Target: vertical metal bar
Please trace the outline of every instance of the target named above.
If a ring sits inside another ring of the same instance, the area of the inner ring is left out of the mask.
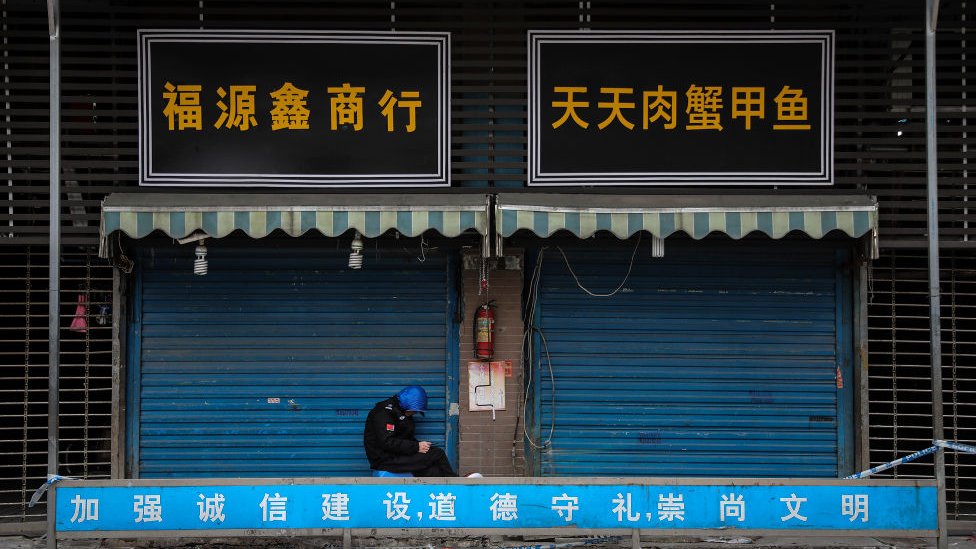
[[[968,109],[967,82],[967,56],[966,52],[967,42],[966,38],[967,24],[966,13],[967,2],[961,2],[961,33],[962,37],[960,46],[962,51],[960,69],[962,76],[961,87],[962,91],[961,100],[961,106],[962,114],[960,118],[963,127],[962,138],[962,143],[963,182],[963,201],[964,205],[963,212],[963,241],[969,241],[969,203],[968,166]]]
[[[90,325],[83,335],[85,344],[83,361],[84,367],[82,395],[83,403],[81,468],[83,478],[89,478],[90,474],[91,451],[90,440],[93,430],[91,426],[91,357],[92,330]],[[85,281],[84,292],[90,313],[93,302],[92,293],[92,279],[91,254],[86,252]],[[86,321],[90,322],[91,314],[86,315]]]
[[[56,523],[55,523],[53,510],[56,506],[57,494],[57,487],[53,484],[49,490],[47,495],[48,521],[48,548],[53,549],[57,549]]]
[[[445,318],[447,339],[448,356],[445,394],[446,394],[447,415],[445,439],[445,446],[449,459],[455,470],[459,470],[459,402],[460,358],[459,353],[461,326],[456,317],[457,306],[458,265],[456,256],[448,256],[445,275],[447,289]]]
[[[898,273],[896,266],[898,255],[897,251],[892,251],[890,269],[888,275],[890,284],[889,307],[890,316],[888,320],[890,328],[891,360],[891,377],[892,421],[891,460],[898,459],[899,439],[899,397],[898,374],[898,364],[899,360],[897,331],[898,325],[897,289]],[[892,474],[893,478],[898,478],[897,467]]]
[[[928,266],[930,309],[930,338],[933,438],[941,441],[944,437],[944,429],[941,360],[939,242],[938,205],[936,121],[936,70],[935,65],[936,31],[939,1],[935,0],[926,0],[925,52],[926,112],[927,186],[928,205],[927,218],[928,240]],[[945,458],[944,449],[940,447],[936,452],[934,461],[937,490],[938,536],[938,549],[947,549]]]
[[[58,474],[59,382],[60,322],[59,318],[60,254],[61,250],[60,231],[60,69],[59,0],[48,0],[49,46],[49,117],[50,135],[49,154],[50,158],[49,223],[49,300],[48,315],[49,319],[48,420],[48,478]],[[52,549],[58,547],[55,532],[55,513],[52,490],[47,509],[47,523],[48,547]]]
[[[31,335],[32,327],[31,322],[32,296],[32,274],[33,264],[32,249],[28,245],[26,254],[25,285],[25,321],[24,354],[23,403],[23,430],[22,449],[23,453],[21,465],[21,492],[22,498],[21,508],[22,518],[26,512],[26,503],[31,496],[27,484],[29,472],[29,452],[30,414],[31,398],[30,391],[31,359]]]
[[[122,323],[125,316],[123,309],[123,293],[122,270],[113,267],[112,314],[112,349],[111,422],[110,437],[111,453],[110,478],[117,479],[125,477],[124,459],[125,411],[124,401],[125,397],[125,377],[123,367],[124,351]]]
[[[868,367],[869,361],[868,350],[869,346],[868,319],[868,259],[864,259],[856,269],[855,304],[855,349],[854,382],[857,388],[857,395],[856,399],[858,412],[857,433],[858,439],[856,462],[856,467],[858,471],[870,468],[869,411],[869,376]]]
[[[7,173],[8,175],[7,186],[11,188],[15,185],[12,177],[13,171],[12,144],[11,137],[12,133],[11,120],[10,86],[9,45],[7,36],[8,26],[7,24],[8,14],[6,10],[7,4],[7,0],[3,0],[2,27],[4,38],[3,36],[4,82],[5,110],[7,114],[5,116],[6,128],[5,132],[7,137],[6,144],[7,153],[6,157],[8,164]],[[13,238],[14,212],[14,195],[12,191],[8,191],[7,196],[9,202],[8,211],[9,218],[8,223],[10,230],[8,237]]]
[[[949,340],[951,348],[950,353],[950,389],[951,401],[950,406],[952,419],[950,428],[953,441],[959,441],[960,417],[958,355],[958,329],[957,320],[959,315],[956,306],[960,290],[956,282],[957,269],[961,268],[956,261],[956,254],[950,253],[949,269],[951,278],[949,282],[950,320]],[[952,469],[951,477],[956,479],[954,486],[953,496],[950,500],[947,487],[947,521],[948,519],[948,502],[953,502],[953,518],[958,520],[960,513],[960,504],[964,495],[961,489],[960,452],[953,452],[950,456],[951,464],[946,465]]]
[[[846,476],[856,472],[856,445],[855,432],[857,425],[854,414],[855,406],[855,394],[853,384],[853,364],[858,363],[854,356],[853,336],[858,329],[851,324],[856,320],[853,312],[852,279],[851,270],[845,266],[851,264],[852,251],[838,246],[834,251],[834,261],[835,295],[834,299],[835,317],[836,394],[837,400],[837,476]]]
[[[133,284],[131,295],[131,314],[127,315],[125,360],[127,365],[125,372],[125,392],[127,396],[123,402],[126,411],[122,416],[125,423],[124,446],[125,457],[124,461],[126,478],[140,478],[140,438],[139,424],[141,420],[141,378],[139,370],[139,358],[141,354],[141,346],[143,327],[143,278],[144,274],[142,257],[140,254],[134,267]]]

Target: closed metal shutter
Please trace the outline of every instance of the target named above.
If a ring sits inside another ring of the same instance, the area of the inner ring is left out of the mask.
[[[450,449],[448,408],[449,350],[458,346],[452,306],[453,269],[443,256],[427,257],[424,263],[397,251],[380,258],[368,252],[363,271],[347,269],[348,250],[292,249],[289,253],[262,248],[228,249],[224,242],[209,245],[209,275],[192,275],[192,247],[148,250],[139,263],[130,346],[128,440],[129,461],[137,477],[369,476],[370,471],[361,442],[365,418],[372,406],[410,383],[424,386],[430,395],[430,411],[418,423],[418,437]]]
[[[544,251],[536,325],[541,328],[534,373],[539,381],[537,435],[545,442],[552,428],[551,444],[540,453],[542,475],[766,477],[835,477],[849,467],[851,391],[849,283],[840,269],[844,253],[830,243],[799,242],[750,244],[724,241],[717,245],[669,240],[665,258],[651,259],[647,243],[637,252],[629,279],[613,297],[591,297],[578,288],[567,262],[582,285],[597,293],[610,293],[626,275],[634,244],[565,248],[566,261],[557,248]]]

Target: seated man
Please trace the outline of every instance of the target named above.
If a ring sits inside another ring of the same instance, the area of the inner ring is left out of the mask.
[[[419,477],[438,477],[457,476],[449,462],[444,450],[434,446],[428,441],[417,441],[414,435],[415,427],[412,415],[418,412],[422,414],[427,410],[427,394],[421,386],[408,386],[389,399],[378,402],[367,416],[364,432],[364,446],[371,469],[399,473],[410,473]]]

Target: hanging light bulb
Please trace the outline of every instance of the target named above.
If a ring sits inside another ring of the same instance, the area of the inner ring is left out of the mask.
[[[651,257],[656,258],[660,258],[664,257],[665,251],[665,245],[664,238],[659,237],[655,235],[652,235],[652,252]]]
[[[360,233],[356,230],[354,238],[351,244],[351,251],[348,262],[348,267],[352,269],[361,269],[363,265],[364,257],[362,253],[364,246]]]
[[[194,274],[200,276],[207,275],[208,271],[208,262],[206,258],[207,254],[207,249],[204,244],[204,240],[201,240],[199,245],[196,246],[195,250],[196,258],[194,262],[193,270]]]

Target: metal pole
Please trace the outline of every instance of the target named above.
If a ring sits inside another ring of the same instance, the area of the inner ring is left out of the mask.
[[[3,23],[2,28],[4,36],[3,40],[4,48],[3,53],[4,63],[3,67],[5,75],[4,80],[5,109],[8,114],[4,117],[7,127],[5,132],[7,137],[6,144],[7,153],[6,158],[8,164],[7,173],[8,175],[7,186],[12,188],[15,185],[12,177],[13,172],[12,137],[11,116],[10,90],[9,65],[9,53],[7,33],[8,29],[7,21],[8,15],[6,10],[7,4],[7,0],[3,0],[3,11],[2,15]],[[8,207],[8,226],[11,230],[8,234],[8,238],[13,238],[14,216],[14,193],[8,190],[7,197],[10,205]]]
[[[58,474],[59,387],[60,313],[60,253],[61,249],[60,220],[60,37],[59,5],[58,0],[47,0],[50,44],[49,109],[50,142],[49,147],[50,164],[49,215],[49,300],[48,315],[49,319],[48,420],[48,479]],[[47,546],[52,549],[57,547],[55,532],[55,510],[52,504],[53,498],[49,496],[47,510]]]
[[[935,64],[936,32],[939,1],[935,0],[926,0],[925,50],[926,54],[926,137],[927,159],[927,186],[928,206],[927,210],[929,295],[930,301],[930,341],[933,437],[938,441],[944,438],[940,317],[940,285],[939,252],[936,117],[936,71]],[[945,458],[944,449],[940,447],[935,453],[934,464],[937,490],[938,544],[939,549],[947,549]]]

